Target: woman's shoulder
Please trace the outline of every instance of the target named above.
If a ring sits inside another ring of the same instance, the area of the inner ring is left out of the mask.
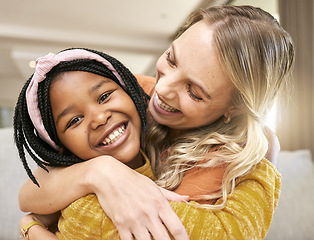
[[[241,186],[240,189],[245,189],[250,190],[257,192],[262,191],[269,196],[271,196],[274,200],[276,206],[279,199],[281,184],[281,174],[273,164],[267,159],[263,158],[249,173],[243,176],[239,177],[236,181],[236,186]]]
[[[263,158],[258,164],[254,166],[250,172],[243,176],[239,177],[236,181],[237,185],[239,183],[250,179],[259,181],[260,183],[261,181],[263,182],[267,180],[272,179],[276,181],[280,181],[281,177],[281,175],[279,171],[277,169],[270,161],[265,158]]]
[[[252,171],[247,175],[250,176],[256,176],[261,175],[265,177],[268,177],[281,178],[281,174],[280,173],[274,164],[269,161],[268,159],[264,158],[252,169]]]
[[[151,96],[153,92],[154,87],[156,82],[156,79],[153,77],[139,74],[135,74],[135,76],[139,84],[147,94]]]

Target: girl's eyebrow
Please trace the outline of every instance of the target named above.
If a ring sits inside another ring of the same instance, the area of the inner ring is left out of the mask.
[[[104,84],[106,83],[110,83],[112,81],[108,79],[105,79],[91,87],[88,91],[90,94],[97,90],[98,89]],[[56,120],[56,125],[57,125],[61,118],[68,114],[74,106],[73,105],[69,105],[71,106],[66,107],[58,116]]]
[[[104,80],[103,80],[97,84],[93,86],[89,89],[89,93],[91,93],[95,91],[100,88],[103,84],[108,83],[109,83],[113,80],[106,79]]]
[[[62,117],[63,117],[68,114],[73,107],[73,105],[72,105],[70,106],[69,106],[62,111],[58,116],[56,120],[56,125],[58,125],[58,123]]]

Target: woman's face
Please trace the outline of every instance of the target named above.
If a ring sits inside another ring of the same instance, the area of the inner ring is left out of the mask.
[[[63,146],[71,152],[82,159],[86,160],[103,155],[110,155],[132,167],[132,160],[138,155],[140,146],[141,121],[136,108],[133,102],[129,96],[120,86],[110,79],[91,73],[79,71],[69,71],[58,76],[51,86],[50,93],[52,111],[58,136]]]
[[[212,123],[224,115],[228,114],[230,109],[228,105],[232,91],[234,87],[221,68],[216,51],[212,45],[212,41],[213,32],[205,22],[202,21],[195,24],[174,41],[168,50],[159,59],[156,66],[157,70],[157,81],[153,95],[149,105],[149,110],[155,120],[159,123],[174,129],[183,130],[207,125]]]

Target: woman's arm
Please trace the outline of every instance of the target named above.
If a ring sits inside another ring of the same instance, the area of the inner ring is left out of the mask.
[[[22,186],[19,195],[20,208],[24,211],[29,211],[41,214],[48,214],[64,208],[77,199],[90,193],[96,193],[97,196],[102,196],[99,200],[103,209],[110,218],[118,229],[122,239],[128,239],[122,236],[132,234],[138,239],[142,239],[151,233],[155,239],[168,239],[164,237],[168,234],[167,229],[171,232],[176,239],[187,239],[186,232],[181,222],[160,190],[153,181],[131,169],[125,165],[111,157],[103,156],[78,164],[64,168],[51,168],[49,173],[39,169],[35,171],[34,175],[37,179],[41,187],[39,188],[29,181]],[[170,200],[179,201],[183,201],[188,198],[173,193]],[[138,214],[132,214],[127,206],[132,206],[132,210]],[[137,221],[140,217],[141,222]]]
[[[252,172],[236,180],[236,186],[233,192],[227,196],[226,208],[219,210],[208,210],[184,203],[172,202],[171,205],[183,223],[191,239],[264,239],[270,226],[273,215],[279,199],[281,183],[281,175],[273,165],[268,160],[262,160]],[[221,200],[218,200],[216,204],[220,204]]]
[[[38,167],[34,173],[33,173],[40,185],[40,189],[29,179],[21,186],[18,197],[20,209],[25,212],[31,212],[39,214],[50,214],[58,211],[64,208],[75,200],[90,193],[89,185],[85,184],[86,174],[91,163],[87,161],[82,163],[76,164],[69,167],[61,168],[49,168],[49,173]]]
[[[232,194],[228,195],[225,209],[213,210],[201,208],[196,204],[191,204],[179,202],[171,202],[172,207],[181,220],[185,227],[190,239],[264,239],[270,225],[272,217],[278,202],[280,190],[280,175],[274,166],[267,160],[263,159],[252,172],[236,180],[236,187]],[[90,237],[108,239],[118,239],[119,233],[110,219],[104,214],[98,201],[96,195],[89,195],[80,199],[72,204],[63,211],[66,220],[60,224],[60,234],[64,237],[60,239],[69,239],[77,235],[76,229],[88,222],[88,226],[84,228],[84,235]],[[137,211],[133,211],[132,205],[127,205],[126,209],[136,215]],[[145,226],[147,223],[139,216],[136,221]],[[101,226],[101,228],[98,233],[94,231]],[[126,239],[132,239],[130,234]],[[222,199],[219,199],[216,204],[220,203]],[[151,239],[144,237],[140,239]],[[168,238],[158,238],[161,239],[170,239]]]

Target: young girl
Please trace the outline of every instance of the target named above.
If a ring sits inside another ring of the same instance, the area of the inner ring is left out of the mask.
[[[132,74],[123,65],[113,58],[105,54],[91,50],[79,49],[69,49],[56,54],[50,54],[37,60],[36,70],[34,74],[26,83],[21,93],[17,103],[14,122],[15,140],[24,166],[30,178],[39,186],[39,184],[29,169],[24,153],[26,149],[39,166],[45,169],[52,166],[67,166],[100,156],[106,156],[106,161],[111,161],[114,157],[128,166],[149,177],[154,180],[147,158],[140,152],[141,126],[146,126],[146,111],[148,97],[143,91]],[[84,203],[82,210],[93,204],[98,198],[92,194]],[[68,239],[61,230],[57,237]],[[28,229],[24,227],[23,233],[24,237]],[[107,222],[104,217],[103,222]]]
[[[151,115],[158,124],[149,129],[147,148],[153,163],[154,169],[160,185],[177,191],[191,188],[204,190],[211,183],[210,172],[221,168],[222,181],[217,192],[195,191],[192,197],[200,197],[206,201],[214,201],[207,204],[170,203],[180,217],[192,239],[263,239],[267,232],[279,197],[280,187],[280,175],[271,163],[264,159],[268,146],[264,128],[264,120],[267,113],[288,82],[294,59],[294,50],[290,36],[282,29],[274,18],[263,10],[247,6],[226,6],[197,11],[191,18],[183,32],[157,62],[157,83],[149,107]],[[163,209],[146,203],[157,202],[155,195],[150,202],[140,188],[134,195],[134,185],[141,185],[144,179],[139,176],[134,177],[128,176],[128,185],[116,196],[109,200],[109,194],[100,187],[104,178],[109,187],[119,181],[123,181],[122,177],[106,172],[104,161],[92,161],[94,171],[80,169],[75,173],[69,169],[64,172],[58,172],[55,176],[73,175],[61,183],[47,179],[47,183],[53,183],[54,189],[66,184],[85,193],[95,192],[104,210],[114,221],[120,232],[144,239],[153,227],[145,221],[150,213],[155,211],[153,218],[157,217],[159,221],[167,221]],[[60,199],[54,198],[49,210],[44,210],[44,206],[50,205],[52,199],[43,202],[45,194],[49,194],[48,189],[35,192],[41,195],[41,202],[28,202],[35,199],[26,192],[29,186],[22,191],[24,210],[30,210],[42,213],[50,213],[71,202],[77,197],[68,193]],[[128,208],[118,203],[127,196],[128,201],[132,201],[132,208],[139,212],[131,221],[122,221],[130,216]],[[70,178],[81,174],[92,178],[82,184]],[[46,180],[44,175],[38,174],[41,179]]]

